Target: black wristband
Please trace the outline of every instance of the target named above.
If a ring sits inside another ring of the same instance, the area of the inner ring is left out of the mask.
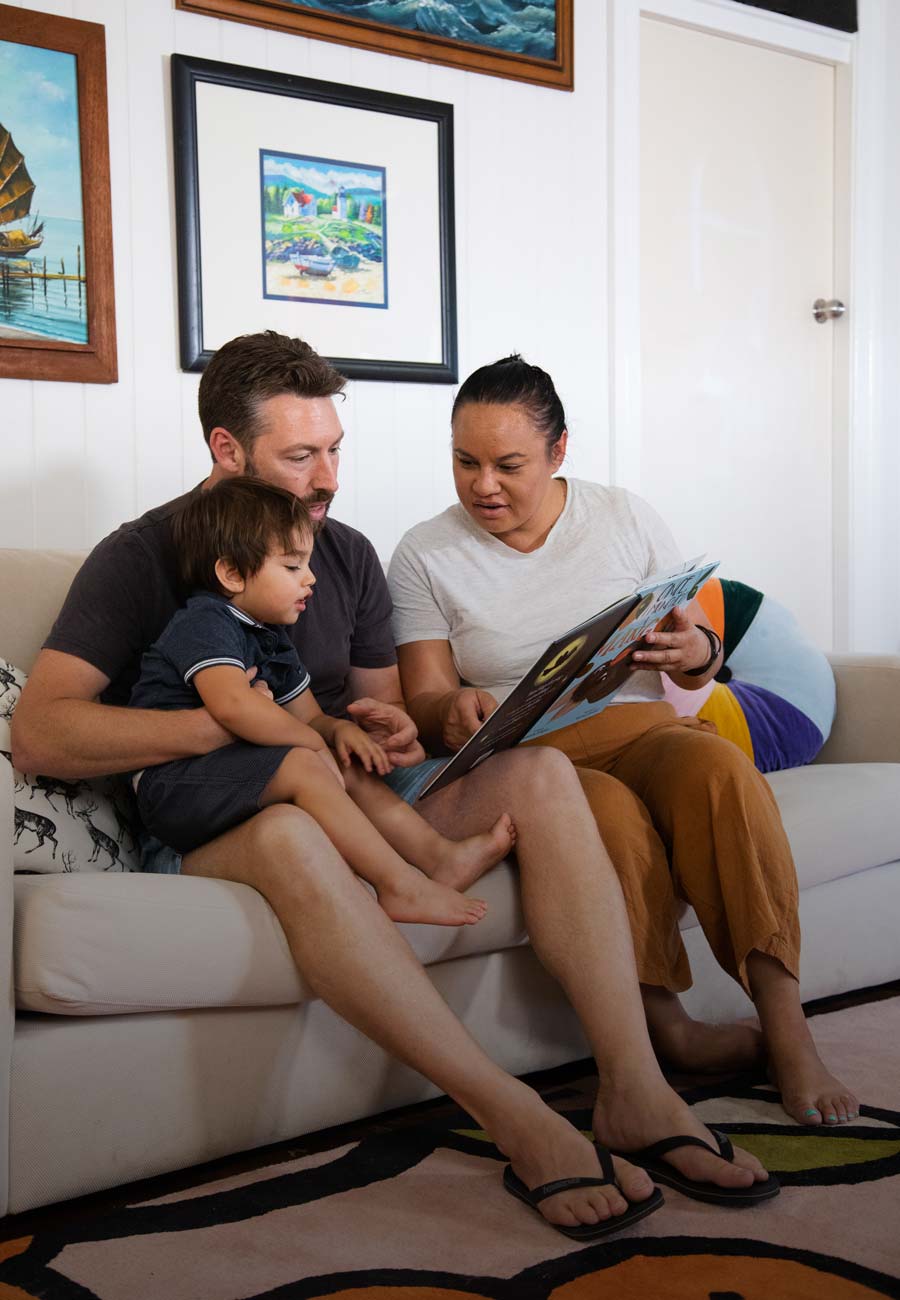
[[[710,645],[710,656],[703,665],[689,670],[683,670],[683,675],[694,676],[701,676],[708,672],[715,662],[722,650],[722,643],[718,635],[713,629],[701,624],[696,624],[697,629],[707,637]]]

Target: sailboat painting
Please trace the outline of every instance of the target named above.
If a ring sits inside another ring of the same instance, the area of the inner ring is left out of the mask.
[[[88,342],[87,275],[85,250],[76,55],[66,52],[0,39],[0,339],[47,340],[84,344]]]

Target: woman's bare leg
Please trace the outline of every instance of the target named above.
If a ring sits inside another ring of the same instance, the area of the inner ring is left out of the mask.
[[[342,771],[349,795],[386,840],[404,860],[414,865],[432,879],[461,891],[467,890],[489,869],[511,852],[515,842],[515,830],[511,818],[505,812],[485,831],[459,839],[450,839],[436,831],[415,809],[406,803],[376,774],[367,772],[361,765],[354,763]]]
[[[770,1075],[781,1093],[783,1107],[798,1123],[813,1126],[822,1124],[835,1125],[857,1117],[860,1105],[856,1096],[828,1071],[818,1054],[803,1011],[797,981],[776,958],[754,950],[747,958],[746,969],[769,1057]]]
[[[385,840],[312,750],[299,748],[289,751],[259,799],[261,808],[289,802],[314,817],[344,859],[356,873],[375,887],[379,903],[393,920],[448,925],[474,924],[484,916],[487,907],[481,900],[471,899],[443,884],[432,881],[401,858]]]
[[[399,1060],[422,1073],[466,1109],[532,1186],[558,1176],[602,1176],[594,1148],[565,1120],[547,1107],[533,1090],[495,1065],[474,1041],[437,992],[409,945],[347,866],[314,819],[293,806],[276,805],[184,858],[183,874],[221,878],[247,884],[263,894],[279,918],[297,967],[307,983],[333,1010]],[[569,1224],[598,1222],[626,1209],[624,1199],[611,1188],[592,1188],[554,1199],[541,1209],[551,1221]],[[629,1200],[643,1200],[652,1193],[652,1183],[644,1171],[617,1160],[619,1183]]]

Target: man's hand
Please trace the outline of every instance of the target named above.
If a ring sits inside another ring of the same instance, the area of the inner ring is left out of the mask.
[[[425,752],[418,740],[418,731],[412,719],[398,706],[368,697],[364,697],[350,704],[347,711],[359,726],[374,739],[384,753],[392,769],[396,767],[411,767],[425,760]]]
[[[445,744],[451,752],[455,752],[479,729],[482,724],[498,707],[498,702],[490,693],[475,688],[465,687],[452,692],[445,700],[441,710],[442,722],[442,737]]]
[[[255,666],[245,670],[245,674],[253,689],[259,692],[270,700],[274,700],[273,694],[266,681],[262,677],[257,680],[258,668]]]
[[[710,656],[710,642],[707,637],[690,618],[686,609],[677,606],[672,613],[669,628],[665,631],[654,631],[647,634],[644,639],[645,645],[633,654],[632,661],[636,667],[656,670],[670,674],[684,673],[708,663]]]
[[[374,771],[381,776],[387,776],[392,770],[391,764],[381,746],[369,735],[353,722],[343,719],[336,722],[332,735],[332,744],[338,759],[345,768],[349,768],[354,754],[368,773]]]

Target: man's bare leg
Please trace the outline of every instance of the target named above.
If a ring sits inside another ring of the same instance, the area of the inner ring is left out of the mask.
[[[860,1105],[856,1096],[828,1071],[818,1054],[803,1011],[797,982],[778,959],[754,950],[748,956],[746,964],[748,981],[758,1013],[769,1058],[770,1076],[781,1092],[783,1108],[799,1123],[811,1126],[840,1124],[857,1117]]]
[[[376,774],[367,772],[360,764],[354,763],[342,772],[351,798],[401,857],[421,870],[430,878],[457,890],[465,891],[512,850],[515,842],[515,828],[509,815],[504,813],[480,833],[452,839],[438,832],[412,807],[406,803]]]
[[[594,1117],[594,1135],[613,1149],[634,1150],[675,1134],[695,1135],[715,1146],[713,1137],[666,1082],[660,1070],[647,1033],[622,891],[572,766],[564,756],[550,748],[516,749],[492,757],[469,775],[416,805],[435,826],[464,834],[469,825],[483,823],[486,808],[506,807],[516,824],[523,907],[532,944],[543,965],[560,981],[583,1025],[598,1064],[600,1083]],[[690,1178],[713,1181],[723,1186],[745,1187],[766,1176],[757,1159],[736,1148],[734,1165],[696,1148],[681,1148],[665,1157]],[[517,1172],[530,1187],[540,1180],[554,1156],[548,1151],[539,1166],[524,1158]],[[585,1169],[555,1165],[552,1177],[579,1175]]]
[[[297,967],[313,991],[337,1013],[395,1057],[423,1074],[471,1113],[530,1186],[562,1176],[602,1176],[594,1148],[572,1125],[547,1107],[532,1089],[503,1071],[490,1060],[443,1001],[405,939],[344,862],[315,820],[294,806],[276,805],[184,858],[183,873],[221,878],[249,885],[264,895],[280,920]],[[625,1200],[608,1186],[555,1197],[540,1208],[549,1220],[570,1225],[598,1222],[625,1211]],[[652,1183],[644,1171],[617,1160],[617,1174],[625,1196],[636,1202],[652,1194]]]
[[[361,876],[375,887],[379,903],[393,920],[457,926],[477,923],[486,914],[486,905],[482,900],[471,899],[445,884],[431,881],[407,862],[388,844],[313,750],[298,748],[290,751],[266,786],[260,799],[260,807],[289,802],[313,816],[346,862]]]

